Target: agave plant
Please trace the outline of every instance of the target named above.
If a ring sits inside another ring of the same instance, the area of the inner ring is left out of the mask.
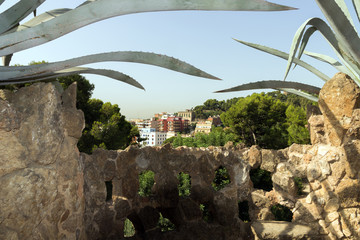
[[[0,68],[0,85],[12,84],[46,80],[51,78],[79,73],[88,73],[102,75],[127,83],[139,88],[144,88],[132,78],[122,73],[116,71],[83,67],[78,66],[91,63],[105,61],[123,61],[150,64],[192,75],[213,79],[217,78],[179,60],[164,55],[142,52],[115,52],[91,55],[58,62],[48,63],[30,66],[9,66],[12,54],[53,40],[82,27],[112,17],[134,13],[161,11],[190,10],[255,11],[276,11],[289,10],[293,8],[268,2],[264,0],[189,0],[185,1],[179,0],[92,0],[86,1],[74,9],[55,9],[36,16],[36,9],[46,0],[21,0],[0,15],[0,55],[3,59],[3,64]],[[34,12],[34,18],[20,26],[20,21]],[[1,4],[6,0],[0,0]]]
[[[312,94],[318,94],[319,88],[309,85],[292,82],[284,82],[292,65],[298,65],[310,71],[324,81],[331,79],[328,76],[309,64],[299,59],[304,53],[309,56],[329,64],[334,67],[339,71],[348,74],[360,87],[360,39],[351,16],[344,0],[315,0],[327,19],[328,23],[319,18],[312,18],[304,22],[297,31],[293,39],[289,54],[266,46],[238,40],[235,40],[248,46],[271,54],[287,60],[287,65],[283,81],[263,81],[242,85],[228,89],[222,90],[217,92],[243,91],[244,90],[269,88],[281,90],[299,95],[307,98],[311,100],[317,101],[317,97]],[[323,54],[308,52],[304,50],[311,36],[318,30],[331,46],[339,60]],[[356,12],[358,20],[360,18],[360,0],[352,0],[353,6]]]

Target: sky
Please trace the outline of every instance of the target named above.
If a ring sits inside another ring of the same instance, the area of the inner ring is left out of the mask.
[[[152,117],[154,113],[163,112],[173,113],[201,105],[208,99],[226,100],[235,97],[243,97],[251,94],[255,91],[224,93],[213,92],[246,83],[264,80],[283,80],[287,61],[243,45],[233,40],[233,38],[269,46],[287,52],[290,48],[293,36],[300,25],[311,17],[325,18],[314,0],[275,0],[271,2],[298,8],[298,10],[275,12],[198,11],[187,11],[144,13],[120,16],[92,24],[77,30],[48,43],[14,54],[11,64],[27,64],[33,61],[45,61],[54,62],[97,53],[117,51],[142,51],[163,54],[182,60],[221,79],[220,81],[196,77],[153,66],[133,63],[108,62],[86,65],[92,67],[116,70],[131,76],[143,85],[147,91],[141,90],[121,82],[101,76],[87,74],[83,75],[96,86],[92,97],[116,104],[121,108],[121,112],[127,119]],[[298,66],[289,73],[288,80],[310,84],[320,87],[324,84],[322,80]],[[58,8],[74,8],[84,2],[84,0],[47,0],[37,10],[38,15],[46,11]],[[307,50],[333,56],[331,48],[318,32],[310,40]],[[331,77],[336,73],[335,69],[304,56],[303,59],[315,66]],[[6,0],[0,7],[0,13],[17,2],[16,0]]]

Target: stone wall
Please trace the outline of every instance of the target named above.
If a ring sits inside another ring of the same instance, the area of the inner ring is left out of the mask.
[[[0,239],[85,239],[83,223],[84,202],[83,191],[83,178],[81,166],[79,162],[79,152],[76,145],[84,126],[84,120],[83,113],[75,108],[76,90],[76,85],[72,85],[66,92],[60,93],[53,84],[38,83],[22,89],[14,93],[0,90],[0,198]]]
[[[280,150],[261,149],[256,146],[244,148],[229,144],[224,147],[194,148],[180,147],[174,150],[168,145],[161,147],[129,148],[122,151],[97,150],[91,155],[79,153],[76,144],[84,124],[83,114],[75,108],[75,84],[62,94],[53,84],[36,84],[13,93],[2,91],[0,102],[0,178],[1,182],[0,197],[0,239],[124,239],[124,219],[130,219],[136,229],[136,235],[128,239],[356,239],[360,239],[360,160],[360,129],[359,88],[345,74],[337,74],[332,80],[327,82],[320,93],[319,108],[311,107],[308,114],[312,145],[296,145]],[[155,183],[149,196],[139,196],[139,175],[147,169],[155,173]],[[251,171],[260,168],[271,173],[272,187],[265,189],[251,181]],[[230,183],[217,192],[212,186],[216,170],[223,166],[230,174]],[[288,207],[292,213],[292,222],[276,222],[270,208],[277,204]],[[181,172],[191,175],[190,196],[179,196],[177,175]],[[162,232],[158,225],[160,214],[175,225],[175,231]],[[202,203],[206,208],[212,219],[205,222],[200,207]],[[239,217],[239,212],[249,212],[250,221],[242,221]],[[298,186],[300,178],[304,188],[300,192]],[[243,203],[247,203],[249,209],[244,209]]]

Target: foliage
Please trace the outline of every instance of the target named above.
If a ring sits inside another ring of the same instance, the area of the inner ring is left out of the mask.
[[[258,145],[263,148],[267,148],[278,149],[287,147],[287,141],[288,137],[285,112],[288,105],[263,93],[259,94],[255,93],[250,96],[241,99],[226,112],[221,115],[221,119],[224,125],[230,128],[232,132],[236,134],[247,146]]]
[[[174,148],[181,146],[194,147],[199,147],[220,146],[224,146],[228,141],[236,142],[237,138],[235,134],[229,131],[225,130],[221,127],[213,127],[211,132],[208,134],[202,133],[198,133],[193,137],[188,137],[184,138],[179,135],[179,134],[175,137],[166,140],[163,144],[170,143],[171,143]]]
[[[222,166],[220,166],[215,172],[215,177],[211,185],[217,191],[218,191],[222,189],[227,185],[231,183],[230,176],[226,168]]]
[[[154,177],[154,172],[153,172],[149,170],[142,172],[139,176],[139,195],[143,197],[147,197],[151,195],[151,190],[155,182]]]
[[[161,213],[160,212],[159,223],[158,221],[158,226],[161,230],[162,232],[173,231],[175,230],[175,225],[168,219],[163,217]]]
[[[302,195],[303,193],[304,186],[303,183],[303,179],[299,177],[294,177],[294,181],[297,189],[297,193],[298,195]]]
[[[34,17],[24,24],[20,26],[20,21],[24,19],[33,12],[36,13],[36,8],[42,4],[45,0],[22,0],[12,6],[7,10],[0,14],[0,54],[3,58],[5,66],[9,66],[13,53],[31,48],[53,40],[87,25],[112,17],[135,13],[181,10],[223,10],[236,11],[245,10],[274,11],[289,10],[293,8],[258,0],[254,2],[251,0],[228,0],[219,2],[215,4],[206,0],[190,0],[185,3],[173,0],[163,0],[159,2],[155,0],[150,0],[144,5],[142,0],[124,0],[121,5],[117,0],[86,1],[74,9],[61,9],[49,10],[44,13]],[[185,63],[169,57],[152,53],[130,52],[114,52],[110,53],[104,53],[67,60],[59,62],[41,64],[41,66],[24,68],[12,67],[6,67],[0,81],[4,84],[25,83],[57,77],[83,73],[97,74],[107,76],[117,80],[123,81],[137,87],[142,88],[142,86],[130,77],[122,73],[110,70],[85,68],[86,67],[77,67],[85,64],[104,61],[127,61],[151,64],[192,75],[216,79],[217,78]],[[5,0],[0,0],[0,4],[4,1]]]
[[[293,214],[289,208],[285,206],[278,204],[277,205],[273,205],[271,208],[271,211],[275,217],[275,220],[278,221],[286,221],[291,222],[292,220]]]
[[[200,206],[199,206],[202,213],[202,217],[205,222],[210,223],[213,221],[213,216],[209,206],[207,203],[203,203],[205,204],[200,204]]]
[[[72,75],[70,76],[57,78],[64,89],[65,89],[75,81],[77,84],[77,97],[76,106],[84,112],[85,120],[85,128],[82,135],[78,143],[78,147],[80,151],[90,154],[95,149],[100,148],[112,150],[123,149],[129,146],[134,136],[139,136],[139,132],[137,128],[132,126],[129,122],[125,120],[125,116],[121,115],[120,110],[117,104],[105,103],[98,99],[90,99],[95,86],[89,82],[86,78],[80,75]]]
[[[339,71],[349,75],[360,87],[360,54],[358,50],[360,43],[360,38],[352,18],[345,1],[331,0],[315,0],[328,21],[326,22],[319,18],[310,18],[301,25],[295,34],[290,50],[289,54],[280,51],[275,49],[260,45],[237,40],[237,41],[246,45],[282,58],[287,59],[288,63],[286,68],[284,80],[286,79],[292,64],[299,65],[303,67],[316,75],[324,81],[331,79],[323,73],[312,66],[300,60],[303,53],[318,60],[329,64],[334,67]],[[338,60],[326,55],[317,53],[304,52],[310,38],[318,30],[333,49],[338,59]],[[310,100],[315,98],[305,92],[298,90],[297,83],[294,83],[294,89],[282,89],[285,91],[292,92],[301,96],[308,97]],[[354,9],[359,21],[360,18],[360,5],[358,1],[352,1]],[[247,86],[241,85],[231,89],[224,90],[222,92],[242,90],[246,90]],[[277,83],[268,83],[269,85],[273,84],[277,90],[282,88],[274,85]],[[261,82],[256,82],[255,84],[261,85]]]
[[[305,144],[309,144],[310,142],[310,136],[309,131],[306,127],[307,123],[306,114],[305,110],[303,108],[294,106],[295,105],[289,105],[286,111],[286,117],[288,125],[287,132],[288,130],[288,144],[291,145],[292,143]]]
[[[183,172],[181,172],[178,174],[179,186],[178,184],[179,196],[181,197],[185,197],[190,196],[191,190],[191,179],[190,175]]]
[[[246,222],[250,222],[251,221],[249,213],[249,208],[248,201],[244,201],[240,202],[239,200],[238,205],[239,213],[239,217],[242,221]]]
[[[193,108],[193,110],[197,119],[206,119],[211,116],[216,116],[228,110],[231,106],[237,102],[239,98],[233,98],[225,101],[224,100],[220,101],[219,101],[215,99],[209,99],[204,102],[203,105],[199,105]]]
[[[262,189],[266,191],[270,191],[273,189],[273,185],[271,177],[271,173],[268,171],[264,170],[259,168],[250,170],[250,178],[253,184],[253,187],[257,189]]]
[[[124,223],[124,237],[133,237],[135,234],[135,230],[134,226],[131,221],[127,218],[126,219]]]

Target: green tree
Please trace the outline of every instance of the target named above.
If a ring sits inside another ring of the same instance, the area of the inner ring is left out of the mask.
[[[307,122],[306,113],[304,109],[300,107],[297,107],[293,105],[289,105],[286,111],[286,115],[287,119],[288,127],[287,129],[289,138],[288,139],[288,144],[291,145],[292,143],[305,144],[309,144],[310,142],[310,136],[309,131],[306,127]]]
[[[286,147],[288,143],[288,137],[285,110],[286,112],[287,105],[279,100],[277,100],[263,93],[259,94],[255,93],[250,96],[241,99],[226,112],[221,115],[221,119],[224,125],[228,127],[248,146],[255,145],[259,145],[260,147],[267,148],[278,149]]]

